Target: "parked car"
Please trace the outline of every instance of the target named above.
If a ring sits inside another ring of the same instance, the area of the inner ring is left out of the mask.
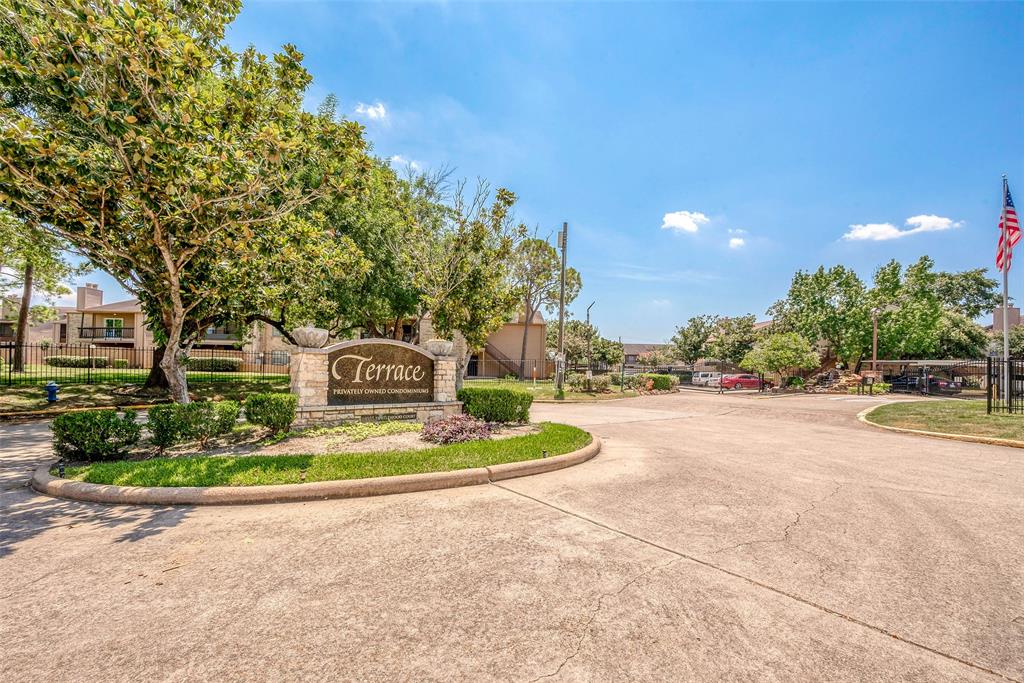
[[[750,374],[735,374],[733,375],[726,375],[721,378],[721,386],[727,389],[761,389],[761,381],[758,376]]]
[[[710,381],[719,379],[721,377],[721,373],[705,371],[694,372],[691,380],[691,384],[697,386],[708,386]]]
[[[892,392],[907,393],[922,393],[944,395],[954,395],[962,392],[962,384],[957,381],[947,379],[943,377],[928,376],[927,391],[924,378],[920,376],[901,375],[892,379],[891,388]]]

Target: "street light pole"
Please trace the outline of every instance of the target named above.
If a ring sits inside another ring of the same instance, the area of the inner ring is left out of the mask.
[[[592,372],[592,342],[593,332],[590,323],[590,311],[593,305],[597,302],[595,301],[588,306],[586,310],[586,320],[588,340],[587,356],[588,360],[588,377]]]
[[[878,320],[879,310],[877,307],[872,309],[873,331],[872,354],[872,371],[877,373],[877,353],[878,331]]]

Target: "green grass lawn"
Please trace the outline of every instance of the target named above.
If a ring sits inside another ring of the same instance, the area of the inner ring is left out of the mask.
[[[178,458],[159,458],[142,461],[120,461],[70,468],[66,472],[67,478],[93,483],[132,486],[248,486],[352,479],[465,469],[540,458],[545,449],[551,457],[579,449],[591,441],[590,435],[574,426],[543,422],[538,433],[504,439],[462,443],[421,450],[374,453],[345,453],[322,455],[242,456],[235,457],[225,456]]]
[[[9,368],[6,364],[0,370],[0,383],[15,385],[44,385],[51,380],[55,381],[59,384],[93,382],[114,384],[143,383],[148,376],[150,370],[135,368],[115,368],[111,367],[90,369],[86,368],[55,367],[47,365],[26,364],[24,372],[8,372]],[[197,382],[237,381],[240,377],[251,378],[259,373],[225,372],[194,370],[186,373]],[[274,368],[281,368],[281,377],[288,378],[287,366],[273,366],[267,365],[267,376],[272,374]]]
[[[866,417],[868,421],[882,425],[936,432],[1024,440],[1024,415],[986,414],[986,402],[978,400],[948,400],[944,401],[922,401],[890,403],[877,408]]]
[[[529,380],[521,382],[513,380],[493,379],[466,379],[464,386],[469,387],[496,386],[521,390],[530,393],[538,400],[553,400],[555,396],[555,389],[553,380],[539,380],[535,383]],[[589,393],[565,392],[565,401],[585,401],[617,399],[627,397],[634,397],[638,395],[636,391],[628,390],[620,392],[618,387],[612,387],[612,391],[608,393]]]
[[[152,402],[152,398],[133,394],[116,393],[124,385],[112,383],[108,384],[74,384],[62,385],[58,395],[58,403],[47,404],[45,391],[42,387],[32,385],[0,386],[0,413],[40,410],[49,410],[55,412],[70,408],[104,407],[141,404]],[[251,393],[289,391],[289,381],[287,376],[269,378],[265,381],[240,379],[235,376],[231,382],[202,382],[193,380],[189,382],[190,393],[194,399],[211,400],[238,400]]]

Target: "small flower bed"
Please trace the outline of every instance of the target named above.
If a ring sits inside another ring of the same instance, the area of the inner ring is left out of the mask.
[[[487,423],[468,415],[455,415],[423,426],[421,437],[424,441],[440,444],[450,444],[476,440],[489,439],[491,435],[491,428]]]

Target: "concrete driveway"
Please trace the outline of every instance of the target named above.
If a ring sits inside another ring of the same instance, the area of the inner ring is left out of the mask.
[[[579,467],[495,485],[370,499],[237,508],[130,508],[80,504],[37,496],[22,487],[32,463],[47,455],[45,425],[0,425],[0,680],[590,680],[1024,680],[1024,451],[893,434],[860,425],[854,414],[879,399],[816,396],[776,398],[691,393],[587,405],[535,405],[533,417],[584,425],[606,442],[601,456]]]

